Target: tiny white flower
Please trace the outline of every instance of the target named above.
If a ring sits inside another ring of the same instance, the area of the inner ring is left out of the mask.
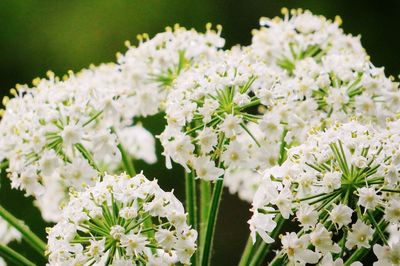
[[[345,244],[346,248],[351,249],[355,246],[358,248],[362,247],[366,248],[370,248],[370,246],[369,242],[372,238],[374,232],[371,226],[367,225],[360,220],[358,220],[354,225],[353,223],[352,229],[349,233]]]

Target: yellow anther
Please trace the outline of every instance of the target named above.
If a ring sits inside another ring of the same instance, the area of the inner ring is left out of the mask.
[[[54,76],[54,72],[53,72],[50,70],[49,69],[46,73],[46,76],[49,78]]]
[[[223,28],[221,24],[218,24],[217,23],[216,28],[219,34],[221,32]]]
[[[13,89],[10,89],[10,94],[14,96],[18,95],[17,94],[17,90],[15,88],[11,88]]]
[[[271,21],[275,23],[277,23],[281,21],[281,18],[276,16],[277,17],[274,17]]]
[[[338,15],[336,15],[335,18],[334,22],[339,26],[341,26],[343,22],[342,18]]]
[[[8,104],[7,103],[9,102],[9,97],[8,96],[4,96],[2,100],[2,103],[4,106]]]
[[[123,56],[122,53],[118,52],[116,54],[116,58],[119,59]]]
[[[281,11],[280,9],[282,15],[286,15],[290,13],[289,12],[288,8],[284,7],[282,9],[281,7]]]
[[[139,42],[142,42],[143,40],[143,38],[141,34],[138,34],[136,37]]]
[[[172,32],[172,28],[169,26],[168,25],[165,29],[166,32]]]
[[[149,40],[149,34],[147,33],[143,33],[143,37],[145,40]]]
[[[34,79],[33,78],[32,83],[35,87],[36,86],[39,84],[41,79],[38,77]]]
[[[176,23],[174,26],[174,30],[177,30],[181,28],[179,24],[180,23]]]
[[[211,29],[212,28],[212,24],[213,23],[209,22],[208,23],[207,22],[205,26],[207,31]]]
[[[0,109],[0,116],[1,118],[4,114],[5,110],[4,109]]]

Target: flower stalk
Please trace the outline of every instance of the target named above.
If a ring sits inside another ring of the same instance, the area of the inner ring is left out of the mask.
[[[37,252],[44,257],[46,257],[44,253],[46,248],[46,244],[34,233],[30,230],[28,226],[26,225],[20,220],[15,217],[10,213],[2,206],[0,204],[0,216],[21,233],[25,241]]]
[[[216,181],[213,191],[207,222],[204,241],[202,249],[201,261],[201,265],[204,266],[210,265],[211,257],[211,253],[213,244],[213,240],[216,226],[218,212],[223,190],[223,179],[221,178]]]
[[[29,260],[19,253],[7,246],[2,244],[0,244],[0,256],[5,258],[9,261],[15,265],[28,266],[35,266],[35,264]]]
[[[185,170],[185,185],[186,203],[186,207],[188,214],[188,221],[189,225],[191,225],[193,229],[197,230],[198,226],[197,225],[197,204],[196,189],[196,185],[193,171],[189,172],[188,174]],[[197,263],[197,252],[192,256],[191,261],[192,265],[196,265]]]

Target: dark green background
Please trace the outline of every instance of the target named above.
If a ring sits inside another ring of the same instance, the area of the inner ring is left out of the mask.
[[[250,29],[257,28],[259,16],[278,16],[281,7],[302,7],[331,18],[339,14],[344,20],[343,27],[347,33],[362,34],[362,42],[376,66],[386,66],[386,73],[398,76],[400,68],[398,48],[399,34],[400,1],[342,1],[310,0],[299,1],[206,0],[199,1],[181,0],[100,0],[96,1],[78,0],[63,1],[59,0],[34,1],[29,0],[0,0],[0,94],[4,95],[17,83],[28,83],[37,76],[44,76],[46,71],[50,69],[61,75],[70,69],[76,71],[93,63],[114,61],[116,51],[124,51],[123,41],[130,40],[136,44],[135,35],[146,32],[151,35],[164,30],[165,26],[179,23],[184,26],[202,30],[207,22],[223,25],[223,36],[227,41],[227,47],[238,43],[248,44],[251,38]],[[246,222],[249,217],[248,205],[225,192],[223,200],[218,224],[213,265],[235,265],[239,259],[241,251],[248,234],[248,227]],[[0,203],[6,207],[17,216],[25,220],[35,232],[44,237],[44,224],[38,212],[32,205],[31,200],[23,197],[23,193],[10,191],[8,181],[3,174],[1,184]],[[169,171],[165,170],[163,158],[159,158],[159,163],[153,166],[137,165],[137,169],[144,169],[145,175],[157,177],[162,187],[169,190],[174,188],[177,196],[183,200],[183,181],[180,170]],[[152,119],[148,119],[143,122],[155,133],[162,132],[162,116]],[[24,245],[12,245],[42,266],[44,262],[39,260],[29,248]]]

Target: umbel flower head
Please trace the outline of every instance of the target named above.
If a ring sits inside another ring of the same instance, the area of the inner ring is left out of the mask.
[[[228,171],[225,177],[226,183],[232,192],[237,192],[241,198],[251,201],[259,180],[259,172],[276,164],[281,164],[286,157],[286,149],[304,142],[311,130],[322,129],[336,121],[346,122],[355,117],[360,121],[384,126],[386,119],[395,117],[400,111],[400,93],[398,83],[385,76],[383,68],[374,67],[361,45],[360,38],[344,34],[337,20],[333,22],[321,16],[312,15],[309,11],[293,10],[291,16],[285,11],[285,18],[261,19],[262,24],[266,26],[254,32],[252,44],[246,50],[253,64],[266,64],[270,69],[279,70],[285,72],[274,85],[266,89],[265,95],[270,98],[263,111],[262,119],[257,123],[259,128],[253,126],[251,131],[262,147],[258,153],[257,145],[251,145],[252,162],[257,166],[251,175],[242,175],[242,171],[248,172],[248,169],[235,169],[235,171]]]
[[[48,243],[49,265],[173,265],[177,263],[190,264],[190,258],[196,249],[197,232],[189,227],[186,222],[186,216],[182,203],[170,192],[165,192],[158,186],[157,181],[150,181],[141,174],[132,177],[123,174],[119,175],[106,175],[92,187],[88,187],[85,191],[72,193],[70,203],[63,209],[62,220],[48,231]]]
[[[128,51],[123,55],[118,55],[119,68],[121,72],[121,78],[130,90],[129,95],[132,100],[131,109],[136,115],[144,116],[153,115],[164,109],[164,102],[176,78],[187,70],[193,65],[199,62],[212,59],[216,54],[218,50],[224,46],[225,40],[220,37],[222,27],[217,25],[217,32],[211,28],[211,24],[207,24],[205,33],[198,32],[193,29],[188,30],[176,24],[174,28],[167,27],[165,32],[159,33],[150,39],[147,34],[139,35],[138,38],[140,42],[136,48],[127,41]]]
[[[48,79],[38,79],[34,81],[34,87],[19,86],[18,91],[13,90],[15,97],[6,102],[6,107],[0,125],[0,159],[9,161],[8,172],[12,182],[12,186],[25,191],[27,195],[34,196],[45,220],[52,221],[57,221],[60,213],[59,206],[68,197],[68,188],[73,187],[80,190],[83,184],[92,184],[98,170],[105,170],[112,171],[119,165],[121,158],[118,148],[118,133],[125,135],[122,131],[129,130],[132,123],[132,117],[127,116],[126,110],[128,105],[124,90],[119,90],[115,85],[115,80],[118,72],[113,64],[90,68],[77,74],[71,73],[62,81],[51,72]],[[154,163],[154,147],[144,147],[154,145],[154,141],[149,141],[140,145],[144,150],[139,151],[127,150],[136,159],[144,159]],[[152,136],[144,130],[131,132],[133,140],[138,139],[144,134]]]
[[[204,180],[213,181],[224,173],[224,169],[239,167],[249,164],[249,160],[245,145],[238,138],[242,133],[250,137],[253,145],[261,145],[249,129],[250,124],[257,123],[262,117],[257,111],[258,106],[268,104],[271,87],[280,79],[283,72],[268,68],[263,64],[252,64],[249,60],[248,53],[237,46],[231,50],[218,53],[219,57],[214,60],[205,61],[193,67],[177,79],[175,88],[169,95],[166,104],[166,114],[168,125],[160,137],[167,160],[167,166],[170,167],[170,159],[182,165],[187,169],[194,168],[197,177]],[[216,161],[220,164],[215,166]]]
[[[288,151],[288,159],[280,166],[273,167],[265,172],[262,183],[253,199],[253,215],[249,222],[253,240],[258,233],[265,242],[270,243],[274,241],[269,235],[273,232],[277,224],[287,220],[294,220],[301,229],[296,232],[289,232],[281,238],[282,250],[279,254],[281,260],[302,263],[316,263],[321,259],[327,257],[352,259],[351,254],[355,249],[370,248],[375,244],[388,246],[388,236],[385,229],[391,223],[399,224],[400,220],[399,133],[399,121],[390,123],[387,130],[377,130],[370,126],[365,126],[355,122],[336,124],[324,131],[313,133],[305,143]],[[394,244],[382,249],[381,245],[375,248],[380,255],[388,249],[398,247]]]
[[[150,40],[141,35],[138,47],[130,47],[125,55],[119,55],[118,64],[106,64],[83,70],[76,74],[70,73],[61,80],[50,72],[49,79],[34,79],[34,87],[20,86],[12,91],[15,97],[11,100],[5,99],[6,108],[0,127],[0,159],[10,161],[8,170],[13,187],[25,190],[27,194],[34,196],[45,220],[57,221],[60,213],[59,206],[67,199],[69,186],[79,190],[85,185],[92,184],[97,171],[114,171],[119,165],[121,157],[118,146],[121,142],[129,155],[136,159],[142,159],[149,163],[156,162],[154,137],[142,127],[132,125],[135,117],[155,114],[167,95],[167,89],[179,74],[185,71],[194,63],[211,58],[225,42],[220,36],[220,27],[217,33],[208,25],[206,33],[198,33],[194,30],[187,30],[177,26],[174,30],[169,29]]]
[[[339,16],[335,17],[334,21],[328,19],[323,16],[312,14],[309,10],[295,9],[289,10],[286,8],[282,8],[283,18],[279,17],[270,18],[262,17],[260,20],[261,29],[252,31],[253,36],[252,45],[256,56],[264,59],[267,63],[279,66],[286,69],[292,74],[298,62],[309,57],[318,60],[324,56],[341,53],[348,54],[352,54],[358,58],[362,58],[367,56],[360,42],[360,36],[355,37],[349,34],[345,34],[340,27],[342,21]]]

